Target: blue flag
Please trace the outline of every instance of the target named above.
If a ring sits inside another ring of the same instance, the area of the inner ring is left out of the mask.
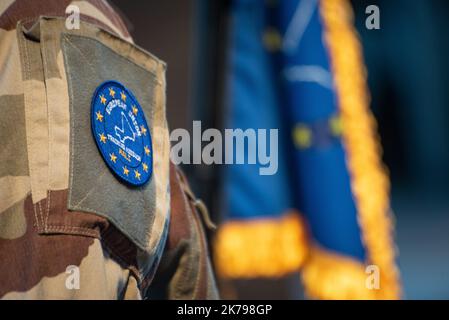
[[[381,151],[375,131],[375,122],[369,111],[369,102],[361,49],[352,25],[352,12],[347,0],[294,0],[272,1],[265,5],[258,1],[234,1],[232,7],[228,72],[229,126],[233,128],[279,128],[279,170],[273,176],[260,176],[255,165],[250,164],[229,166],[225,169],[224,200],[227,219],[217,237],[217,263],[220,273],[234,277],[277,276],[302,268],[302,277],[307,295],[316,298],[357,299],[398,298],[400,294],[399,277],[396,269],[389,201],[389,182],[381,162]],[[233,273],[232,268],[245,266],[249,269]],[[282,243],[280,256],[270,252],[280,252],[275,243]],[[265,235],[272,240],[268,241],[255,237]],[[224,266],[225,261],[222,257],[235,261]],[[225,243],[240,244],[232,247]]]

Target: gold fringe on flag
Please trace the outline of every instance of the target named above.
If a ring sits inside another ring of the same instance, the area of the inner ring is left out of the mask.
[[[358,214],[358,219],[367,256],[366,265],[376,265],[380,272],[380,289],[369,292],[358,287],[366,288],[365,283],[360,280],[368,278],[363,267],[346,258],[314,248],[311,253],[311,257],[304,268],[303,280],[307,291],[312,298],[331,299],[335,298],[340,299],[350,298],[359,299],[396,299],[401,297],[401,289],[398,270],[395,263],[395,248],[392,236],[393,226],[389,203],[389,180],[380,157],[382,151],[377,137],[375,120],[369,110],[370,101],[366,81],[366,72],[363,62],[361,46],[353,26],[353,14],[348,0],[320,0],[320,8],[325,34],[324,38],[328,48],[343,126],[342,137],[347,156],[347,164],[351,178],[351,186]],[[348,274],[353,274],[353,280]],[[329,274],[321,277],[320,274]]]
[[[366,285],[370,280],[365,272],[365,267],[363,263],[355,259],[325,250],[317,246],[310,249],[310,254],[302,270],[301,275],[307,296],[316,299],[347,300],[371,300],[377,298],[376,290]]]
[[[219,228],[215,241],[215,261],[218,275],[224,278],[247,278],[267,277],[272,278],[280,277],[299,270],[303,263],[307,254],[306,233],[304,224],[298,212],[289,212],[278,218],[231,221],[225,223]]]

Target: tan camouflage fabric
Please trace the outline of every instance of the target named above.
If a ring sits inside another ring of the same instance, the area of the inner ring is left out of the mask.
[[[135,45],[123,21],[107,2],[100,0],[78,1],[56,0],[0,0],[0,299],[217,299],[218,295],[204,234],[204,210],[196,210],[199,202],[194,198],[182,173],[170,163],[168,129],[165,114],[165,63]],[[90,116],[88,101],[92,96],[92,85],[111,76],[121,77],[136,92],[149,123],[153,141],[153,177],[144,188],[130,188],[117,180],[106,166],[95,146],[89,124]],[[65,25],[66,7],[71,4],[78,5],[81,15],[80,29],[68,30]]]

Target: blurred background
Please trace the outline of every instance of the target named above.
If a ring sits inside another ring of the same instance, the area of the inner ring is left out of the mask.
[[[391,204],[396,220],[396,243],[399,252],[398,261],[405,299],[449,299],[449,87],[449,3],[444,0],[387,0],[355,1],[350,2],[354,11],[356,28],[360,36],[367,70],[372,110],[377,120],[383,151],[382,158],[388,168],[391,181]],[[155,1],[142,1],[112,0],[113,5],[126,17],[134,42],[167,62],[167,113],[170,129],[183,128],[192,131],[192,120],[202,120],[202,129],[224,127],[227,119],[226,104],[229,99],[226,88],[230,31],[232,1],[185,0]],[[297,272],[271,279],[251,279],[219,282],[224,296],[242,298],[303,298],[303,290]],[[216,166],[188,165],[184,167],[195,191],[208,205],[213,221],[223,221],[223,193],[222,168]],[[380,30],[368,30],[365,25],[367,5],[377,5],[380,10]]]

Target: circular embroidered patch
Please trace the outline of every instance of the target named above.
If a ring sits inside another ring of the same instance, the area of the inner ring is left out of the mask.
[[[106,81],[97,88],[92,100],[92,109],[91,120],[93,135],[100,152],[108,166],[115,174],[126,182],[134,186],[142,186],[148,181],[152,173],[152,142],[149,128],[146,121],[145,116],[137,100],[129,90],[120,83],[116,81]]]

